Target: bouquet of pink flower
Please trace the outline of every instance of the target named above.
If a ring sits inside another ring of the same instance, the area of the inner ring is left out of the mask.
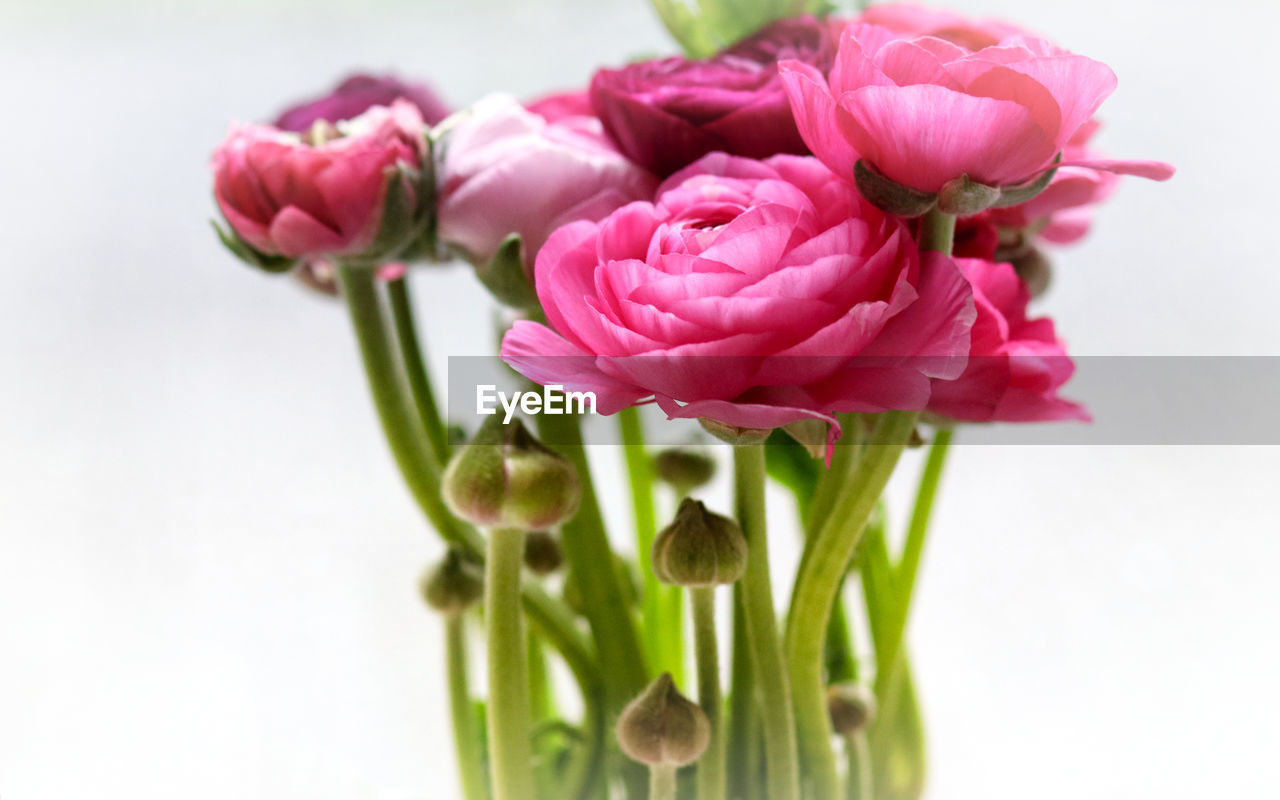
[[[289,271],[346,300],[386,439],[413,495],[449,551],[423,578],[424,599],[444,616],[458,770],[465,800],[594,797],[807,800],[919,798],[924,786],[923,727],[904,636],[934,496],[953,433],[967,423],[1089,420],[1088,411],[1060,394],[1075,369],[1052,322],[1027,308],[1050,282],[1046,248],[1079,240],[1123,174],[1164,181],[1174,170],[1163,162],[1107,159],[1092,149],[1097,109],[1117,85],[1110,68],[1012,26],[904,4],[875,6],[855,17],[833,16],[819,3],[653,0],[687,54],[600,69],[583,90],[526,103],[495,94],[451,115],[428,87],[362,75],[264,125],[236,126],[213,155],[220,238],[243,261],[271,272]],[[540,392],[487,417],[447,420],[436,401],[407,291],[414,264],[463,259],[509,312],[499,355]],[[600,511],[609,491],[593,481],[580,419],[587,412],[616,417],[628,471],[637,558],[621,558]],[[701,445],[649,452],[638,408],[652,403],[670,420],[692,419],[732,450],[734,508],[709,510],[699,498],[719,459]],[[804,545],[783,614],[772,586],[763,490],[772,479],[795,493]],[[881,496],[905,447],[930,447],[902,552],[893,552]],[[484,627],[488,671],[481,716],[468,676],[468,627]],[[546,677],[550,659],[561,660],[577,683],[580,701],[559,705]],[[717,632],[717,598],[729,606],[732,636]],[[535,438],[514,410],[537,421]],[[857,603],[843,588],[860,583]]]

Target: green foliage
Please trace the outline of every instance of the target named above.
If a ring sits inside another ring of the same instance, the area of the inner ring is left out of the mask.
[[[650,0],[668,30],[690,57],[703,58],[731,45],[777,19],[808,14],[823,16],[834,8],[829,0]]]

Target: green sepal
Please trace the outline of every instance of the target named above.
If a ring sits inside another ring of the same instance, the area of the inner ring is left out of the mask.
[[[531,310],[540,308],[536,292],[528,277],[524,267],[522,237],[518,234],[513,234],[503,241],[494,255],[488,262],[476,267],[477,277],[493,296],[505,305],[522,310]]]
[[[1048,186],[1056,174],[1057,168],[1056,166],[1034,180],[1020,185],[1006,186],[1000,188],[998,199],[991,205],[998,208],[1018,205],[1032,199]],[[1055,165],[1061,162],[1062,158],[1061,151],[1054,159]]]
[[[921,191],[901,184],[885,176],[864,160],[859,158],[854,167],[855,183],[860,194],[869,202],[880,209],[894,215],[909,218],[922,216],[934,207],[938,199],[936,194]]]
[[[250,266],[271,274],[277,274],[289,272],[297,266],[299,259],[270,255],[260,252],[244,241],[232,231],[224,228],[215,220],[210,220],[211,224],[223,246],[237,258]]]

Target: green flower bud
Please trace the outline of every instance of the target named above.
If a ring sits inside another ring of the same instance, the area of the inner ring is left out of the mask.
[[[707,484],[714,476],[716,464],[712,458],[702,453],[684,449],[670,449],[659,452],[654,458],[653,463],[655,472],[659,478],[684,493]]]
[[[545,447],[530,434],[519,420],[506,425],[495,414],[484,423],[471,444],[459,448],[451,459],[443,477],[442,490],[446,504],[459,517],[481,527],[506,528],[525,531],[546,529],[569,519],[577,511],[581,490],[576,470],[567,459]]]
[[[684,766],[697,760],[708,747],[711,731],[709,721],[702,709],[678,691],[670,674],[664,673],[623,709],[617,725],[617,737],[622,751],[633,760],[652,766],[666,765]]]
[[[440,563],[426,570],[419,581],[419,589],[426,603],[432,608],[446,615],[460,614],[481,598],[483,591],[483,569],[456,550],[451,549]]]
[[[655,575],[663,582],[688,587],[703,587],[734,583],[745,573],[748,555],[748,546],[741,528],[731,519],[708,511],[700,501],[687,497],[682,503],[673,522],[659,533],[653,544],[652,561]]]
[[[559,569],[563,563],[563,554],[559,543],[556,537],[548,531],[537,531],[528,533],[525,539],[524,564],[532,572],[541,576],[549,575]]]
[[[874,718],[876,711],[876,702],[874,694],[867,688],[859,684],[850,682],[830,686],[827,693],[828,707],[833,728],[842,737],[866,728]]]
[[[1026,286],[1031,298],[1041,297],[1047,290],[1052,281],[1052,264],[1039,250],[1032,248],[1017,258],[1012,259],[1012,264],[1016,273]]]

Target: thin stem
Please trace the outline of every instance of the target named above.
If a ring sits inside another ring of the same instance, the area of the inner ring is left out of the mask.
[[[408,400],[398,355],[392,342],[377,293],[373,270],[338,265],[338,273],[363,360],[371,394],[386,438],[396,462],[412,494],[435,528],[450,542],[460,542],[463,538],[461,526],[445,507],[439,491],[440,464],[426,443],[426,437],[417,413]]]
[[[488,793],[481,749],[480,735],[477,729],[476,711],[469,688],[466,642],[465,620],[462,614],[451,614],[446,617],[446,654],[450,705],[454,741],[458,766],[458,772],[464,800],[486,800]]]
[[[710,722],[711,736],[707,749],[697,762],[697,796],[699,800],[723,800],[726,791],[725,746],[723,711],[715,617],[715,587],[695,587],[690,590],[694,625],[699,704]]]
[[[919,245],[921,251],[937,251],[949,255],[952,250],[956,220],[955,216],[942,212],[935,206],[922,218]]]
[[[872,760],[866,729],[861,729],[847,734],[845,740],[848,771],[846,790],[847,800],[874,800],[872,773]]]
[[[635,527],[637,553],[643,578],[642,630],[648,655],[656,672],[670,672],[677,684],[683,683],[683,615],[668,620],[664,613],[670,604],[669,595],[678,592],[678,588],[665,585],[658,581],[652,567],[651,552],[657,529],[654,495],[653,467],[646,449],[642,422],[637,408],[631,406],[619,412],[618,417],[629,480]]]
[[[893,573],[893,589],[894,603],[889,613],[883,641],[883,656],[879,657],[888,668],[892,666],[902,645],[919,567],[929,528],[930,517],[952,436],[951,429],[943,428],[938,430],[929,452],[919,485],[901,560]]]
[[[650,766],[650,789],[649,796],[650,800],[677,800],[677,769],[674,765],[666,764]]]
[[[750,787],[755,785],[758,718],[758,704],[752,675],[751,654],[746,628],[742,581],[733,585],[732,652],[727,747],[729,798],[744,798],[749,796]]]
[[[834,684],[856,680],[858,676],[858,665],[854,650],[848,617],[845,607],[842,585],[838,592],[831,617],[828,624],[824,649],[824,657],[828,683]]]
[[[388,293],[394,326],[399,344],[408,383],[430,446],[438,461],[442,464],[448,460],[450,451],[446,430],[434,394],[414,320],[406,277],[400,277],[388,283]]]
[[[461,546],[473,556],[484,558],[485,540],[475,529],[452,516],[443,502],[439,488],[441,467],[429,445],[420,420],[410,402],[400,363],[377,292],[376,280],[371,270],[338,265],[338,273],[365,368],[371,394],[383,431],[396,463],[412,495],[432,525],[446,541]],[[533,622],[562,654],[586,692],[597,679],[599,671],[590,643],[575,628],[574,615],[559,601],[552,598],[537,584],[526,584],[523,590],[526,608]]]
[[[491,784],[494,800],[533,800],[536,793],[532,762],[531,736],[532,732],[527,654],[519,592],[525,533],[517,530],[496,529],[489,532],[486,568],[485,597],[489,694],[487,708]]]
[[[759,692],[760,714],[765,739],[766,769],[770,800],[796,800],[799,796],[799,778],[796,737],[787,667],[783,657],[771,584],[765,511],[765,451],[763,445],[738,445],[734,447],[735,489],[738,520],[748,542],[749,556],[746,572],[742,580],[746,627],[753,657],[753,673]],[[816,659],[822,658],[820,648]]]
[[[882,414],[860,459],[853,465],[845,482],[846,492],[839,496],[817,533],[807,540],[793,592],[786,633],[787,661],[791,674],[800,747],[804,764],[813,783],[813,795],[824,798],[839,796],[839,780],[826,701],[822,659],[825,631],[840,587],[864,529],[914,427],[918,412],[893,411]]]

